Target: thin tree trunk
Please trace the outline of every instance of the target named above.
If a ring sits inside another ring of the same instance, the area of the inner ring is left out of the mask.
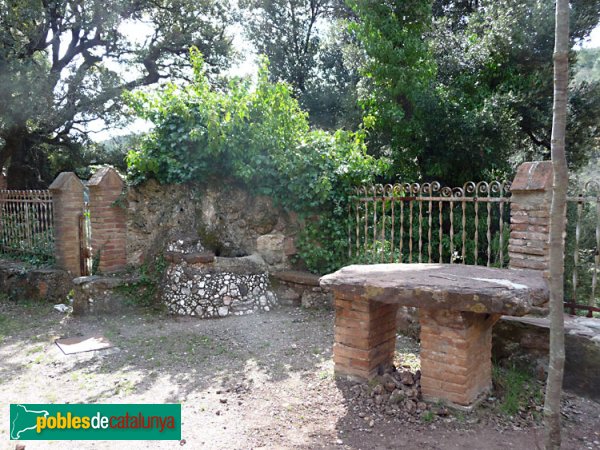
[[[556,0],[556,16],[554,62],[554,91],[551,151],[554,175],[550,223],[549,283],[550,287],[550,350],[548,375],[544,408],[545,442],[545,449],[559,449],[561,445],[560,407],[565,356],[564,343],[564,290],[563,286],[564,270],[564,238],[566,223],[566,199],[568,175],[565,152],[565,138],[568,80],[569,22],[569,0]]]

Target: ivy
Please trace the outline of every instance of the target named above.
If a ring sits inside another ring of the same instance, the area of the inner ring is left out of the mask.
[[[263,60],[255,87],[247,80],[233,79],[225,89],[214,89],[206,78],[201,54],[193,48],[190,54],[196,79],[187,86],[167,85],[157,91],[126,93],[126,100],[135,115],[154,124],[154,129],[142,139],[139,147],[128,154],[128,177],[135,183],[152,177],[163,183],[180,183],[226,177],[244,185],[249,191],[270,196],[284,209],[296,212],[306,225],[299,241],[299,255],[308,268],[315,272],[327,272],[346,263],[347,244],[345,236],[347,201],[354,186],[371,181],[387,170],[388,161],[367,155],[364,131],[352,132],[340,130],[334,133],[310,129],[307,115],[300,107],[288,84],[269,82],[268,61]]]

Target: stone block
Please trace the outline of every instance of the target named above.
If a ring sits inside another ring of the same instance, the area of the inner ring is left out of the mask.
[[[199,253],[191,253],[183,255],[183,259],[189,264],[204,264],[213,262],[215,259],[214,253],[210,252],[203,252]]]
[[[286,257],[284,242],[285,242],[285,237],[282,233],[276,232],[260,236],[257,239],[257,251],[269,265],[274,265],[283,262]]]
[[[550,320],[546,317],[533,317],[529,316],[518,318],[503,316],[495,326],[493,332],[493,358],[502,364],[515,365],[521,369],[530,373],[541,380],[545,380],[547,376]],[[600,400],[600,338],[600,319],[565,315],[565,363],[563,383],[563,389],[573,392],[596,401]]]
[[[73,314],[78,315],[114,314],[131,305],[130,305],[126,296],[119,288],[136,282],[138,280],[131,278],[103,277],[99,276],[86,276],[73,279],[74,302],[73,303]]]
[[[552,161],[537,161],[535,162],[528,162],[521,164],[517,170],[517,173],[512,183],[511,188],[511,192],[524,191],[545,191],[551,189],[553,178]]]

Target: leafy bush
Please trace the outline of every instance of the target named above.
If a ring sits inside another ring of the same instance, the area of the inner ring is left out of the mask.
[[[264,61],[259,71],[257,85],[253,88],[249,81],[234,79],[226,89],[219,90],[212,87],[205,76],[201,54],[194,48],[190,54],[196,78],[194,82],[182,88],[171,84],[157,91],[128,93],[125,98],[136,115],[153,123],[155,128],[143,138],[137,150],[130,152],[127,159],[130,179],[136,183],[152,176],[162,183],[182,183],[195,180],[208,180],[224,176],[238,181],[257,194],[269,195],[282,207],[297,212],[306,225],[298,243],[300,257],[311,271],[323,272],[332,270],[344,264],[347,251],[345,213],[351,189],[358,184],[369,182],[387,169],[387,161],[367,156],[363,132],[338,131],[333,133],[310,129],[307,114],[300,109],[287,84],[268,82],[268,63]]]

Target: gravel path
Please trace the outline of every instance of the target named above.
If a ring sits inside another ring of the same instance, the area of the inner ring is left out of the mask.
[[[333,312],[283,308],[267,313],[213,320],[159,316],[146,311],[131,311],[115,317],[74,317],[56,312],[46,305],[20,305],[0,300],[0,448],[15,449],[15,443],[8,440],[8,403],[182,403],[182,442],[132,441],[126,443],[127,448],[247,449],[251,448],[454,449],[541,449],[541,429],[506,419],[498,421],[490,411],[423,418],[418,416],[399,417],[380,414],[353,400],[353,383],[334,379],[332,362]],[[564,449],[600,448],[600,404],[569,396],[570,409],[566,414],[566,436]],[[103,333],[116,347],[108,350],[65,356],[54,343],[55,338],[92,334]],[[44,442],[24,441],[27,449],[65,448],[92,449],[123,448],[123,442]],[[418,366],[418,344],[407,338],[398,339],[402,361],[413,368]]]

